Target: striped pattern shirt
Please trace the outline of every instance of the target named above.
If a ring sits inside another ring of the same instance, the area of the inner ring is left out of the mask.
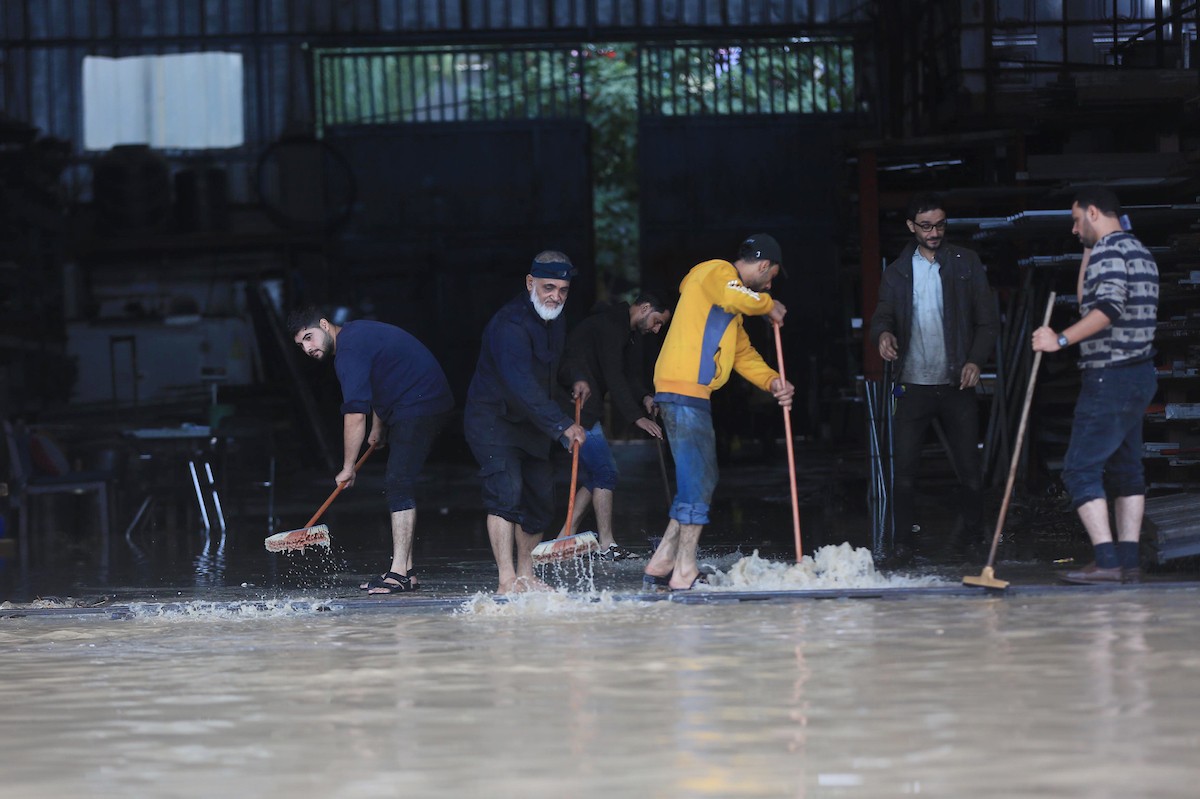
[[[1158,269],[1153,257],[1140,241],[1128,232],[1115,232],[1102,237],[1094,246],[1085,272],[1083,296],[1080,305],[1081,316],[1096,308],[1113,322],[1109,327],[1080,342],[1081,355],[1080,366],[1085,369],[1104,368],[1129,364],[1150,359],[1155,353],[1153,342],[1155,332],[1159,291]]]

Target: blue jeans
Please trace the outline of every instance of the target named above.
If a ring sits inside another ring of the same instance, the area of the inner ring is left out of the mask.
[[[709,510],[718,475],[715,437],[710,410],[664,401],[659,405],[676,469],[677,492],[668,516],[681,524],[700,525],[709,523]]]
[[[1106,498],[1106,482],[1114,497],[1144,495],[1145,489],[1142,450],[1143,439],[1142,430],[1144,414],[1157,389],[1153,362],[1148,360],[1134,365],[1083,370],[1081,388],[1076,405],[1071,438],[1065,458],[1062,479],[1076,508],[1092,500]]]
[[[585,441],[580,450],[580,463],[582,467],[582,485],[589,490],[602,489],[612,490],[616,487],[619,475],[618,468],[600,423],[596,422],[587,432]]]

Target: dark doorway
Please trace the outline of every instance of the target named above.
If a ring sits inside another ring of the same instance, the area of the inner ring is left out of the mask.
[[[373,309],[375,318],[402,326],[424,341],[441,361],[461,407],[474,367],[483,327],[498,307],[524,288],[524,278],[534,254],[545,249],[561,249],[582,269],[567,308],[568,316],[578,320],[594,302],[594,275],[591,269],[591,191],[587,125],[577,120],[529,120],[459,123],[433,123],[328,129],[326,137],[349,161],[358,187],[355,211],[340,237],[342,274],[334,277],[334,291],[341,285],[347,302]]]
[[[800,433],[814,426],[823,370],[844,364],[840,343],[845,337],[837,269],[836,227],[837,127],[803,116],[764,115],[760,116],[674,117],[644,118],[640,124],[641,254],[645,282],[674,297],[681,279],[693,265],[715,257],[733,261],[739,242],[750,233],[767,232],[777,237],[783,250],[788,278],[777,280],[772,293],[789,309],[782,335],[787,376],[799,389],[794,419]],[[764,321],[747,320],[746,327],[756,348],[774,365],[774,337]]]

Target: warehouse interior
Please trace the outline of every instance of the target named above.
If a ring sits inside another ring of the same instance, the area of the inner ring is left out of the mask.
[[[781,332],[798,398],[791,425],[803,457],[842,464],[850,495],[877,504],[872,426],[883,362],[863,333],[876,304],[881,269],[909,239],[903,211],[912,192],[938,190],[948,202],[949,239],[980,252],[1000,309],[1003,330],[979,391],[985,484],[998,491],[1015,459],[1025,534],[1056,542],[1082,535],[1063,508],[1060,470],[1079,375],[1067,355],[1044,360],[1026,441],[1014,445],[1032,358],[1026,343],[1052,290],[1057,322],[1073,315],[1080,244],[1071,233],[1070,200],[1080,185],[1110,185],[1160,267],[1159,394],[1146,416],[1146,460],[1154,558],[1163,568],[1196,569],[1200,530],[1192,526],[1200,477],[1200,4],[1162,0],[571,0],[430,2],[426,0],[7,0],[0,11],[0,412],[5,429],[0,555],[13,595],[37,593],[37,569],[52,570],[64,547],[92,572],[131,552],[121,538],[169,547],[176,530],[213,529],[252,514],[258,529],[279,528],[283,506],[318,502],[341,458],[338,384],[330,371],[302,356],[282,326],[288,311],[309,304],[399,325],[423,340],[442,364],[461,405],[488,317],[521,287],[529,256],[547,247],[567,252],[582,268],[566,314],[574,324],[593,308],[649,289],[673,300],[686,269],[707,258],[728,257],[746,234],[765,229],[780,239],[789,275],[776,289],[792,316]],[[782,420],[736,382],[713,406],[726,463],[778,460]],[[452,424],[433,460],[448,465],[471,463],[459,424]],[[930,484],[952,483],[937,440],[929,441]],[[864,542],[884,554],[887,528],[875,522]],[[749,329],[761,352],[774,351],[766,325]]]

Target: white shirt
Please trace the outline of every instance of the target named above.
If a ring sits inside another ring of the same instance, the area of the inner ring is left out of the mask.
[[[903,382],[921,385],[943,385],[951,382],[948,378],[948,364],[943,323],[944,309],[940,268],[936,262],[926,259],[917,247],[912,257],[913,280],[913,311],[909,350],[905,357],[901,378]]]

